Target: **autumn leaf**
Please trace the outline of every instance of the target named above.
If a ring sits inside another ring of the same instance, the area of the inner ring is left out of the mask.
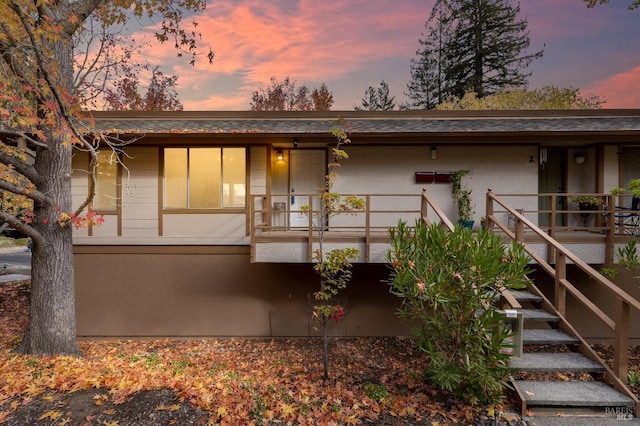
[[[284,416],[294,415],[295,413],[295,407],[289,404],[283,403],[281,403],[280,406],[282,412]]]
[[[222,406],[217,409],[216,413],[219,419],[227,415],[227,408],[223,406]]]
[[[104,422],[103,426],[119,426],[119,421],[115,420],[114,421],[110,421]]]
[[[59,426],[65,426],[71,423],[71,418],[67,417],[65,417],[56,425]]]
[[[62,416],[63,415],[61,412],[52,410],[49,410],[42,414],[38,419],[39,420],[43,420],[47,418],[49,418],[53,420],[55,420]]]

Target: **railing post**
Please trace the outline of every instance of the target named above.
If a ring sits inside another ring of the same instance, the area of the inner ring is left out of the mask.
[[[309,195],[308,198],[309,213],[308,232],[308,261],[311,262],[313,261],[313,219],[315,211],[313,209],[313,195]],[[321,222],[325,220],[324,219],[321,214],[322,212],[322,206],[321,208],[318,220],[319,232],[323,232],[325,226],[329,225]]]
[[[558,252],[555,267],[555,282],[554,303],[557,310],[564,317],[566,313],[566,289],[564,286],[563,281],[566,280],[566,258],[564,253]]]
[[[371,199],[368,193],[365,198],[365,256],[365,262],[368,263],[370,262],[370,219],[371,221],[370,214],[370,205]]]
[[[493,232],[493,222],[491,222],[489,218],[493,217],[494,211],[493,206],[492,189],[488,187],[486,196],[485,217],[485,225],[489,230]]]
[[[615,232],[615,222],[614,209],[615,197],[609,194],[607,197],[606,224],[605,235],[605,264],[612,264],[614,260],[614,254]]]
[[[254,264],[256,257],[256,233],[257,231],[255,213],[255,204],[257,199],[255,196],[251,196],[249,207],[250,229],[250,262]]]
[[[613,364],[613,369],[615,374],[623,383],[627,384],[628,364],[629,329],[630,311],[630,305],[624,301],[620,297],[616,297],[615,316],[614,356]]]
[[[426,188],[423,188],[421,199],[421,219],[425,225],[429,223],[428,218],[428,204],[427,199],[425,196],[427,191]]]
[[[553,194],[549,196],[549,204],[550,208],[549,217],[549,229],[547,233],[551,237],[555,239],[556,215],[556,209],[557,195]],[[554,261],[556,254],[555,249],[552,245],[547,245],[547,262],[550,264],[556,263]]]

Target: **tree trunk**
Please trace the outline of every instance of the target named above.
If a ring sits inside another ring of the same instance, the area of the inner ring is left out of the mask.
[[[71,160],[72,149],[70,143],[54,133],[54,129],[49,129],[46,149],[39,147],[36,154],[35,167],[39,174],[39,181],[35,183],[40,192],[47,194],[53,203],[35,203],[33,226],[44,237],[45,245],[34,244],[32,256],[32,269],[30,311],[28,325],[22,344],[19,348],[20,352],[38,355],[58,354],[81,355],[76,340],[74,272],[73,261],[72,224],[68,223],[62,226],[57,222],[61,212],[72,213],[71,184]],[[55,58],[60,66],[60,75],[56,75],[60,80],[70,82],[72,78],[72,44],[58,41],[51,48]]]

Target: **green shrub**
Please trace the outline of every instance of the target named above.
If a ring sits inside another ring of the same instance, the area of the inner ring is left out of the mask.
[[[457,226],[454,232],[448,232],[436,223],[428,227],[418,220],[414,229],[401,221],[397,228],[391,230],[392,249],[388,254],[388,260],[392,267],[391,279],[392,293],[403,299],[398,315],[414,324],[413,332],[418,348],[426,354],[429,362],[425,376],[435,385],[472,404],[498,402],[503,396],[507,377],[509,356],[504,349],[508,346],[509,331],[499,326],[504,314],[493,305],[501,289],[523,288],[527,285],[526,276],[529,257],[521,245],[515,244],[507,248],[497,236],[482,228],[476,235],[470,230]]]

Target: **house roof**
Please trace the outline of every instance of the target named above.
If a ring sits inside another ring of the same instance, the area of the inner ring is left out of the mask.
[[[308,134],[326,135],[339,116],[350,122],[354,134],[408,134],[450,133],[547,132],[628,132],[640,134],[640,110],[561,110],[555,111],[397,111],[375,112],[356,111],[300,112],[193,112],[185,111],[163,112],[94,112],[98,130],[122,133],[169,134],[179,133],[192,134],[245,134],[249,133],[302,135]]]
[[[611,143],[628,142],[640,143],[640,110],[575,110],[537,111],[383,111],[271,112],[237,111],[233,112],[209,111],[137,112],[94,112],[96,127],[99,131],[129,135],[144,134],[148,139],[179,134],[184,137],[213,135],[234,138],[241,136],[245,142],[253,136],[268,138],[298,137],[304,143],[316,138],[332,138],[329,134],[330,128],[336,125],[338,117],[344,118],[350,124],[355,143],[389,143],[389,136],[403,136],[402,143],[428,143],[437,138],[438,143],[521,143],[587,145],[599,142]]]

